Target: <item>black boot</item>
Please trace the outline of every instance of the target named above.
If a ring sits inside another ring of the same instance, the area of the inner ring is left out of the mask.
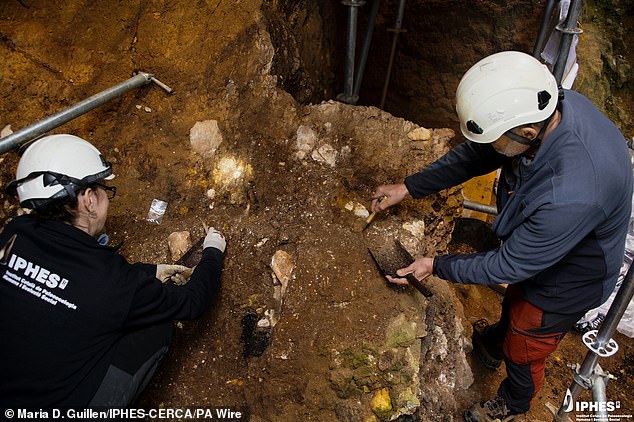
[[[501,356],[499,359],[488,347],[485,338],[491,329],[494,329],[494,325],[489,325],[486,319],[480,319],[473,324],[472,344],[475,351],[477,351],[479,357],[485,367],[492,370],[496,370],[500,365],[502,361]]]

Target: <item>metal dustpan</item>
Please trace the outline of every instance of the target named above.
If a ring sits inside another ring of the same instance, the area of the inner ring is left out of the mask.
[[[389,245],[378,248],[367,248],[370,254],[383,276],[388,276],[395,278],[404,278],[422,294],[426,297],[430,297],[434,294],[424,284],[413,276],[413,274],[409,274],[405,277],[401,277],[396,274],[397,270],[408,266],[415,260],[397,238],[392,246]]]
[[[198,241],[193,244],[190,248],[177,262],[177,264],[186,266],[192,268],[196,266],[202,257],[202,253],[203,249],[202,246],[204,241],[204,237],[201,237]]]

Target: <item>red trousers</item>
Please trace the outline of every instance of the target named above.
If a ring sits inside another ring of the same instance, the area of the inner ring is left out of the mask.
[[[562,314],[546,312],[528,302],[522,297],[521,290],[518,285],[508,285],[502,305],[502,313],[499,322],[489,331],[484,339],[489,349],[497,351],[499,356],[504,358],[506,366],[507,378],[503,380],[497,393],[504,398],[509,408],[515,412],[523,413],[529,410],[531,400],[541,387],[543,383],[546,358],[555,350],[564,336],[579,318],[586,313]]]

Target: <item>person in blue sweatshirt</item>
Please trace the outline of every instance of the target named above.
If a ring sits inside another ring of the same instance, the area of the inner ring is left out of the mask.
[[[514,51],[504,51],[484,58],[469,69],[462,78],[456,92],[456,108],[462,134],[468,139],[422,170],[405,178],[403,183],[379,186],[372,204],[371,211],[381,211],[398,203],[407,196],[419,198],[462,183],[473,177],[501,169],[497,194],[498,214],[491,229],[503,241],[498,248],[477,254],[453,254],[418,258],[409,266],[398,271],[399,277],[410,273],[420,280],[431,274],[454,283],[477,284],[508,284],[499,321],[491,326],[484,322],[474,324],[473,345],[485,365],[494,370],[504,359],[507,375],[493,398],[475,405],[464,413],[465,421],[512,420],[514,415],[528,412],[531,400],[543,384],[545,360],[556,348],[563,337],[580,317],[606,300],[614,288],[622,261],[631,208],[632,173],[626,141],[618,128],[585,97],[577,92],[560,89],[548,68],[530,55]],[[405,278],[387,278],[390,282],[406,284]]]

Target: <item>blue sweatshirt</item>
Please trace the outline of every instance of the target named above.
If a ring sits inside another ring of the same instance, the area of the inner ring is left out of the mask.
[[[460,145],[420,172],[406,178],[405,183],[411,195],[418,198],[464,182],[475,176],[485,174],[501,167],[497,204],[499,212],[492,229],[502,241],[500,248],[476,254],[449,254],[435,258],[436,275],[453,282],[475,284],[518,283],[526,300],[545,311],[566,314],[572,314],[597,307],[607,299],[614,287],[623,259],[626,234],[631,211],[632,181],[632,168],[625,140],[615,125],[584,96],[573,91],[565,91],[565,99],[560,103],[561,121],[540,146],[533,160],[523,157],[512,159],[497,153],[490,144],[479,144],[468,141]]]

